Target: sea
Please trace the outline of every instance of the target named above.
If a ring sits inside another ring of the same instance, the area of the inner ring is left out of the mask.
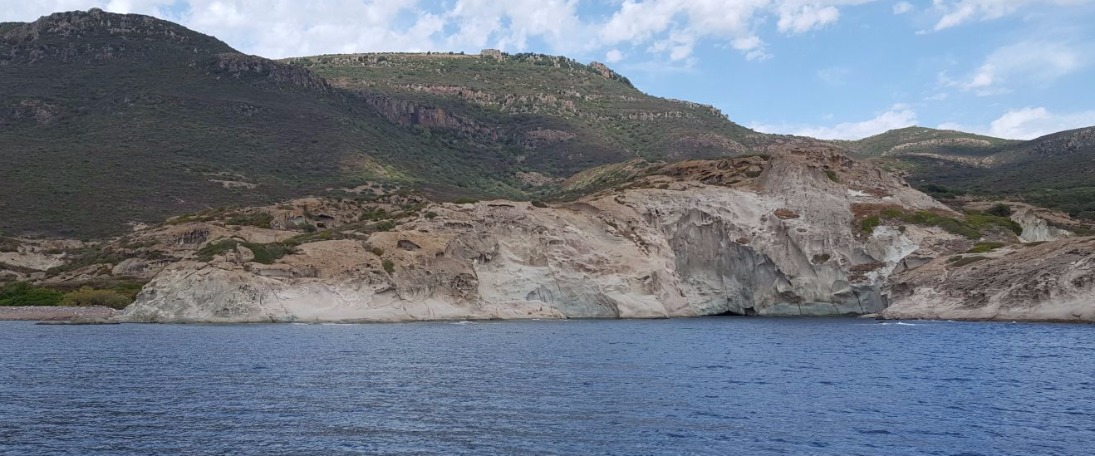
[[[940,322],[880,322],[862,319],[713,317],[692,319],[450,322],[381,324],[171,325],[46,326],[25,322],[0,322],[0,454],[8,455],[686,455],[1095,455],[1095,325]]]

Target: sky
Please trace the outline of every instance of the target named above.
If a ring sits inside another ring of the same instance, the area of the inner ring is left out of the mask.
[[[631,79],[638,88],[650,94],[714,105],[735,122],[763,132],[805,135],[827,139],[856,139],[911,125],[967,131],[1012,139],[1027,139],[1066,129],[1095,125],[1095,0],[0,0],[0,21],[30,21],[52,12],[100,8],[112,12],[150,14],[219,38],[242,52],[273,58],[321,54],[384,51],[478,51],[485,48],[564,55],[586,62],[601,61]]]

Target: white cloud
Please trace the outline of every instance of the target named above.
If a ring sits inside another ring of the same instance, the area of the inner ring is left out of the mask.
[[[757,123],[750,124],[749,128],[766,133],[778,133],[812,137],[822,139],[839,139],[850,140],[859,139],[882,133],[889,130],[917,125],[917,114],[910,106],[903,104],[895,104],[885,111],[879,113],[873,118],[864,121],[840,123],[834,126],[780,125],[761,124]]]
[[[905,1],[901,1],[893,5],[893,14],[898,15],[904,14],[910,12],[914,9],[913,5]]]
[[[614,63],[618,62],[622,60],[623,56],[622,52],[617,49],[612,49],[605,53],[605,59],[607,63]]]
[[[387,50],[400,51],[444,50],[476,51],[487,47],[519,52],[529,50],[533,42],[547,44],[538,51],[575,55],[595,55],[614,50],[626,53],[630,48],[654,53],[653,57],[675,62],[689,62],[700,44],[727,45],[752,61],[769,57],[761,34],[774,23],[776,32],[792,35],[820,29],[839,21],[841,7],[866,3],[874,0],[624,0],[600,3],[608,7],[608,15],[581,17],[577,7],[597,0],[446,0],[330,0],[305,2],[297,0],[42,0],[35,2],[12,2],[0,10],[0,20],[28,21],[49,12],[99,7],[116,12],[135,12],[158,16],[221,38],[242,51],[275,58],[296,55]]]
[[[978,21],[991,20],[1014,14],[1027,7],[1042,6],[1069,6],[1093,3],[1095,0],[933,0],[933,8],[940,16],[933,29],[937,31],[957,26],[972,21]]]
[[[1026,107],[1008,111],[993,121],[987,126],[974,126],[955,123],[946,123],[939,125],[939,128],[957,130],[970,132],[1008,139],[1031,139],[1065,130],[1095,126],[1095,110],[1082,111],[1069,113],[1054,113],[1043,107]]]
[[[1066,43],[1034,41],[1027,41],[996,49],[972,74],[957,80],[952,79],[944,73],[939,76],[944,85],[976,93],[981,96],[994,95],[1010,92],[1019,86],[1046,86],[1060,78],[1079,70],[1089,63],[1087,51]]]
[[[839,17],[839,10],[833,5],[824,6],[813,4],[792,5],[794,4],[784,3],[779,8],[779,19],[777,24],[779,31],[787,33],[802,33],[828,25],[837,21]]]

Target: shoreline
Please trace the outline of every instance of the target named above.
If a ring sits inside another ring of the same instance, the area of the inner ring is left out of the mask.
[[[0,306],[0,321],[27,321],[60,322],[97,320],[111,318],[121,312],[111,308],[101,306],[85,307],[49,306]]]
[[[402,321],[357,319],[348,320],[312,321],[199,321],[192,320],[166,321],[121,321],[113,319],[123,311],[101,306],[86,307],[43,306],[0,306],[0,321],[33,321],[45,323],[72,324],[116,324],[120,323],[141,324],[214,325],[287,324],[362,324],[452,322],[486,322],[548,320],[602,320],[704,318],[714,315],[700,315],[689,317],[626,318],[452,318],[428,320],[419,320],[415,319]],[[802,318],[855,318],[880,322],[911,321],[944,321],[967,322],[1004,323],[1088,324],[1095,324],[1095,322],[1085,320],[1053,319],[934,318],[889,318],[875,314],[857,315],[809,316],[746,316],[724,317],[731,318],[793,319]]]

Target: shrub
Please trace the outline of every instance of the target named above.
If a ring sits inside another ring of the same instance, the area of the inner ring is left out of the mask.
[[[63,297],[63,293],[52,289],[37,287],[25,282],[16,282],[0,287],[0,306],[55,306],[60,304]]]
[[[260,213],[242,214],[234,216],[226,220],[226,225],[238,225],[253,226],[261,228],[270,228],[273,220],[273,216],[267,213],[258,212]]]
[[[900,217],[904,222],[926,226],[935,226],[944,229],[945,231],[972,239],[976,239],[981,237],[980,231],[960,220],[944,216],[927,211],[919,211],[909,214],[904,214]]]
[[[93,289],[88,287],[84,287],[77,290],[65,294],[60,305],[82,307],[93,306],[102,306],[120,310],[132,303],[133,299],[114,290],[109,290]]]
[[[426,218],[431,220],[437,217],[438,215],[437,213],[432,211],[429,211],[424,214],[424,215]]]
[[[547,203],[544,202],[539,200],[535,200],[530,202],[533,207],[540,208],[546,208],[548,207]]]
[[[20,242],[14,239],[4,237],[0,237],[0,252],[14,252],[18,251],[18,247],[20,246]]]
[[[979,256],[956,256],[948,260],[948,263],[955,267],[960,267],[964,266],[980,261],[988,259],[987,257]]]
[[[875,215],[866,218],[861,221],[860,226],[861,230],[865,233],[869,234],[873,233],[876,228],[881,225],[881,220],[879,216]]]
[[[295,246],[290,242],[264,244],[244,242],[234,239],[230,239],[210,243],[198,250],[197,257],[200,261],[211,261],[215,256],[235,250],[237,246],[242,246],[252,251],[255,262],[265,264],[271,264],[282,257],[295,252]]]
[[[369,208],[362,213],[359,217],[359,221],[377,221],[386,219],[391,217],[384,208]]]
[[[396,222],[388,220],[389,221],[385,221],[375,224],[373,228],[376,231],[390,231],[397,226]]]
[[[1006,244],[999,242],[978,242],[966,253],[986,253],[992,251],[996,249],[1004,246]]]
[[[830,170],[825,170],[825,173],[828,178],[832,181],[836,183],[837,183],[841,182],[838,176],[834,171]]]
[[[1013,214],[1010,206],[1002,203],[998,203],[986,211],[986,214],[995,216],[1000,217],[1009,217]]]
[[[388,259],[384,259],[382,262],[382,266],[385,271],[389,274],[393,274],[394,272],[394,264],[392,260]]]
[[[968,212],[966,222],[975,229],[985,229],[993,226],[1009,230],[1017,235],[1021,235],[1023,230],[1021,225],[1007,217],[996,216],[978,212]]]

